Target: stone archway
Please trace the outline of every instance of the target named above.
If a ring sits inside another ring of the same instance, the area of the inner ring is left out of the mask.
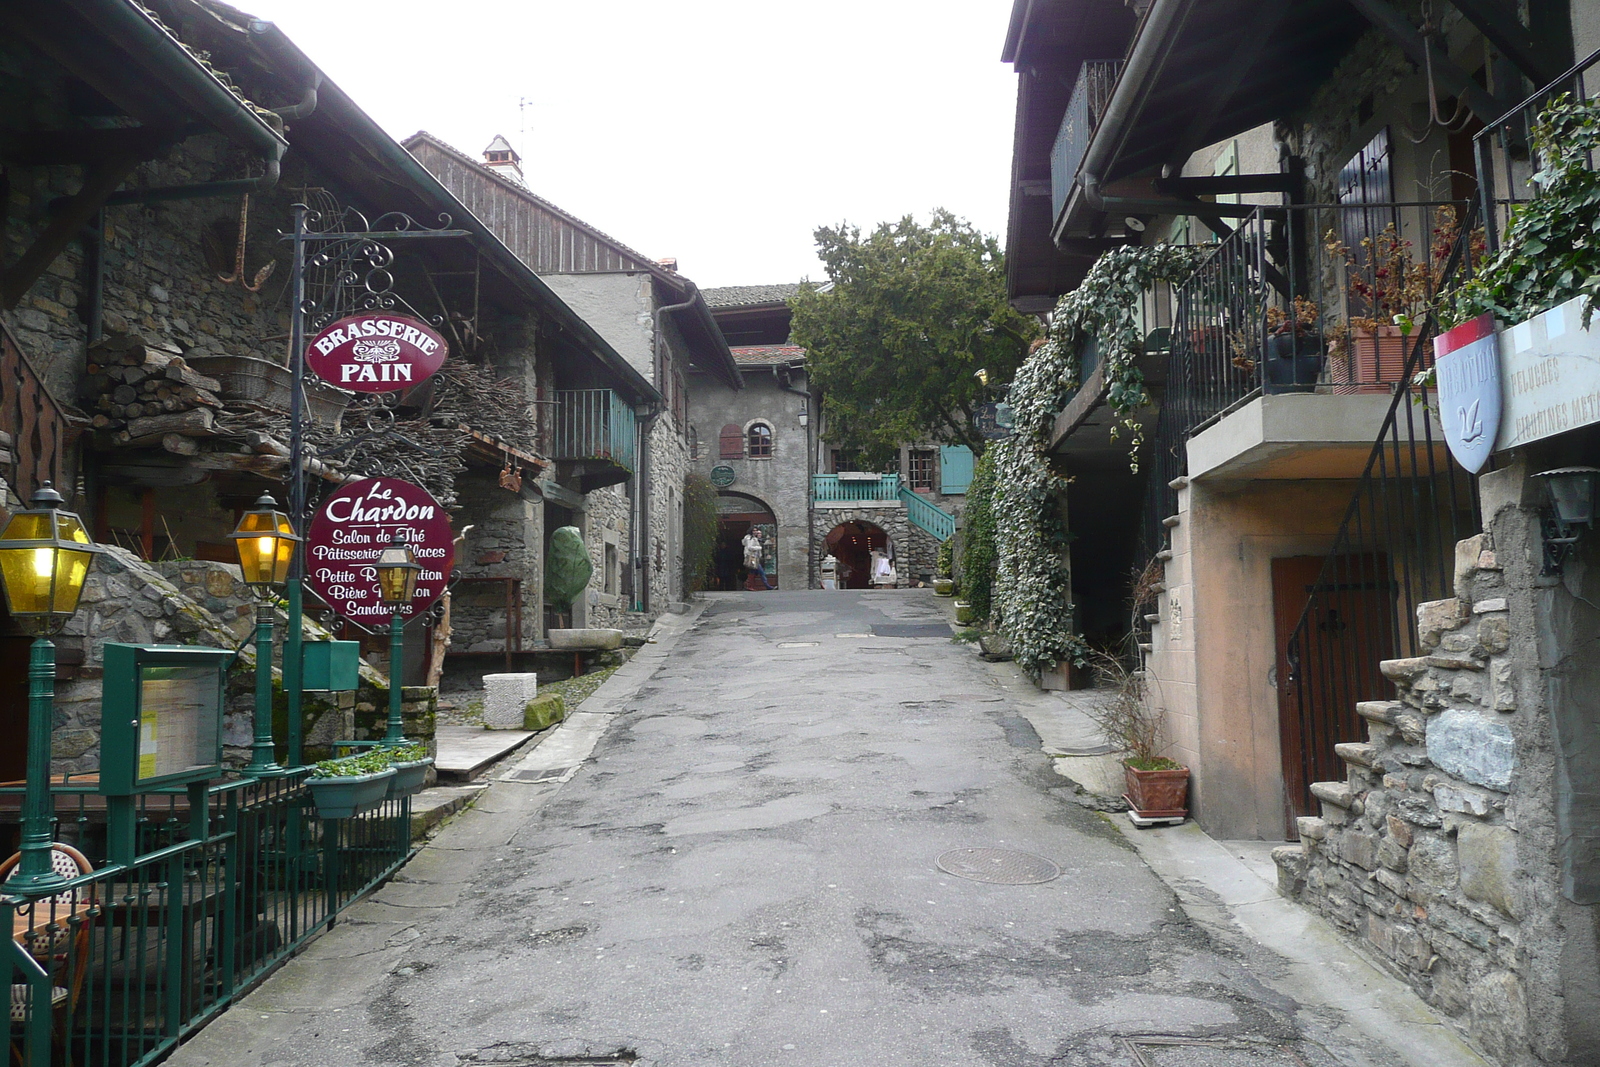
[[[850,519],[834,526],[823,538],[822,552],[826,555],[831,554],[837,561],[838,584],[840,588],[865,589],[870,587],[870,571],[871,553],[876,549],[892,555],[892,546],[887,532],[875,523],[862,519]]]
[[[718,533],[713,562],[711,588],[719,590],[737,590],[746,588],[747,572],[742,563],[742,540],[753,527],[761,532],[767,550],[764,565],[768,580],[774,586],[780,585],[777,567],[778,529],[774,512],[764,501],[748,494],[726,490],[718,492]],[[754,588],[762,588],[758,579]]]

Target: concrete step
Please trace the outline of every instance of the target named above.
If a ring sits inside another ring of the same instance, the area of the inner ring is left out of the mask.
[[[435,768],[443,784],[458,784],[473,781],[498,761],[510,755],[536,735],[530,732],[485,729],[471,726],[441,726],[436,729],[437,750]]]
[[[411,837],[413,841],[419,840],[446,818],[468,805],[486,787],[488,783],[476,783],[471,785],[437,786],[422,791],[411,798]]]

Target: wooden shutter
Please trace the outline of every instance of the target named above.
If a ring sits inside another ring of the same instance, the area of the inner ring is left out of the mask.
[[[721,459],[740,459],[744,457],[744,434],[742,428],[735,424],[727,424],[721,430],[719,436],[719,454]]]
[[[940,492],[945,495],[965,494],[973,474],[974,458],[972,451],[966,446],[946,446],[940,446]]]

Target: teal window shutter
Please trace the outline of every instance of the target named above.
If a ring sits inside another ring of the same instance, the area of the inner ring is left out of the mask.
[[[952,446],[945,445],[940,447],[941,479],[941,493],[946,495],[965,494],[973,474],[974,458],[972,451],[965,445]]]

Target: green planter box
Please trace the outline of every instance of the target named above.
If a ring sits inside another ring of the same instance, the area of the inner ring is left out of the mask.
[[[975,613],[970,603],[959,601],[955,602],[956,619],[959,624],[966,625],[970,625],[975,619]]]
[[[391,766],[395,772],[389,783],[387,798],[394,799],[414,795],[424,787],[427,770],[434,762],[433,757],[426,757],[422,760],[396,763]]]
[[[312,777],[307,779],[307,785],[317,806],[319,817],[325,819],[351,818],[377,808],[388,796],[391,781],[396,775],[395,769],[391,767],[382,771],[364,775],[332,777]]]
[[[934,592],[936,596],[947,597],[954,595],[954,583],[953,579],[947,578],[934,578]]]

